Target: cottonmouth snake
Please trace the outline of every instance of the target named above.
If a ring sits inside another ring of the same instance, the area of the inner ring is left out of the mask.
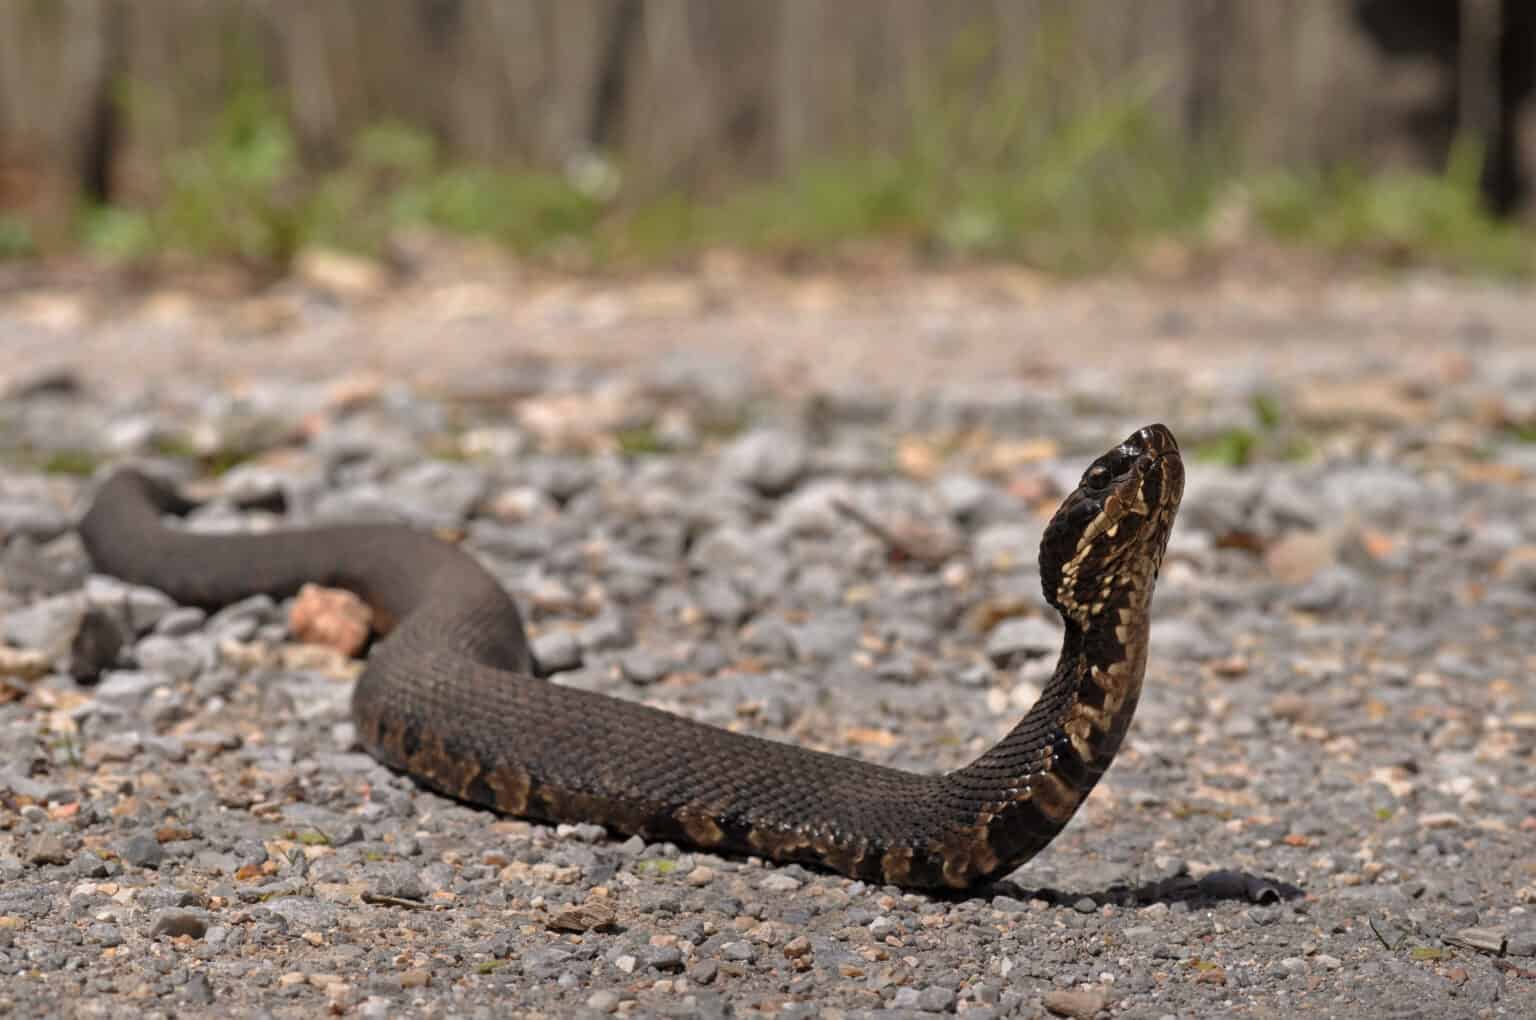
[[[163,513],[183,513],[190,507],[166,487],[131,469],[107,478],[79,526],[95,569],[166,592],[179,603],[215,607],[259,592],[285,597],[306,581],[353,590],[395,625],[372,650],[351,704],[359,740],[374,757],[449,795],[510,814],[552,821],[598,822],[613,830],[715,850],[809,863],[868,880],[910,887],[963,887],[1003,875],[1042,849],[1063,828],[1115,757],[1138,702],[1146,658],[1150,599],[1182,491],[1183,468],[1175,439],[1166,427],[1152,424],[1094,461],[1043,532],[1040,569],[1045,596],[1065,620],[1064,644],[1053,676],[1035,705],[1004,739],[967,766],[945,774],[917,774],[711,727],[644,706],[537,678],[518,610],[496,581],[467,554],[427,534],[400,525],[346,525],[250,534],[198,534],[162,524]]]

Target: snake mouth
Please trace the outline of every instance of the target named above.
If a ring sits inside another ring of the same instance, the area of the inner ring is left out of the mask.
[[[1174,509],[1181,499],[1184,477],[1184,470],[1181,453],[1176,439],[1170,430],[1162,424],[1153,424],[1140,429],[1125,441],[1120,448],[1134,459],[1125,488],[1135,493],[1128,508],[1149,517]]]

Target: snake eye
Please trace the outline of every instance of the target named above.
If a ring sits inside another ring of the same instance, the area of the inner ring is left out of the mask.
[[[1108,485],[1111,479],[1111,470],[1103,464],[1096,463],[1086,472],[1083,480],[1085,485],[1095,489],[1102,488]]]

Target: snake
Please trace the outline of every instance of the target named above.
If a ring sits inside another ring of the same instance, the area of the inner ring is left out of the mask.
[[[287,598],[307,583],[350,590],[374,609],[376,635],[351,696],[357,743],[378,761],[438,793],[500,813],[548,823],[597,823],[611,833],[779,863],[794,862],[874,883],[913,889],[959,890],[994,881],[1035,856],[1061,832],[1116,757],[1139,701],[1147,661],[1151,599],[1183,490],[1184,470],[1176,439],[1166,425],[1141,428],[1091,463],[1042,531],[1039,566],[1043,595],[1063,620],[1062,646],[1053,674],[1021,721],[969,764],[948,772],[911,771],[712,726],[640,703],[558,683],[540,672],[515,601],[470,553],[434,534],[405,524],[353,523],[280,527],[265,531],[204,532],[176,521],[197,505],[142,468],[121,465],[104,473],[77,528],[95,571],[160,590],[179,604],[213,609],[258,594]]]

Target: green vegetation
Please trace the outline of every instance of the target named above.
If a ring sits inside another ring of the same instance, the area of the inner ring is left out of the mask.
[[[668,452],[666,445],[652,427],[637,427],[616,432],[615,439],[621,452],[630,456],[637,456],[657,454]]]
[[[1536,256],[1530,231],[1493,220],[1478,202],[1479,147],[1461,143],[1444,174],[1326,172],[1244,173],[1234,145],[1193,146],[1173,131],[1157,108],[1159,78],[1134,68],[1112,80],[1094,80],[1065,33],[1046,30],[1016,76],[994,75],[993,42],[983,33],[961,33],[947,61],[912,91],[912,119],[900,145],[867,148],[792,168],[775,181],[739,184],[714,194],[645,193],[626,187],[622,168],[594,155],[562,173],[464,162],[417,129],[386,122],[361,131],[327,168],[308,166],[282,102],[255,73],[246,73],[200,143],[164,156],[160,195],[152,205],[86,208],[77,219],[76,239],[102,257],[143,263],[174,251],[281,271],[311,245],[378,254],[401,229],[420,227],[492,240],[523,256],[576,267],[668,263],[714,246],[817,257],[869,239],[895,244],[928,259],[1008,259],[1063,273],[1136,265],[1153,243],[1172,239],[1194,250],[1228,232],[1218,221],[1235,209],[1243,224],[1236,240],[1273,240],[1357,257],[1386,268],[1416,261],[1497,274],[1529,274]],[[31,255],[38,245],[27,223],[0,213],[0,258]],[[158,105],[142,88],[126,87],[122,99],[129,122],[154,123]],[[1228,437],[1218,459],[1245,461],[1260,436]]]
[[[55,735],[49,744],[53,759],[57,764],[72,767],[79,767],[82,762],[82,747],[78,741],[76,735],[68,732],[60,732]]]
[[[1249,401],[1254,421],[1254,427],[1233,427],[1198,445],[1195,450],[1195,458],[1231,467],[1243,467],[1262,460],[1304,460],[1312,454],[1312,446],[1298,431],[1288,426],[1282,403],[1270,394],[1258,393]]]
[[[48,474],[67,475],[79,477],[89,477],[94,473],[101,461],[99,456],[89,451],[70,449],[52,452],[45,457],[39,466],[41,471]]]
[[[1429,261],[1497,275],[1524,275],[1536,268],[1536,257],[1531,230],[1496,220],[1483,208],[1477,191],[1482,159],[1480,147],[1467,139],[1454,146],[1447,170],[1439,176],[1390,170],[1370,177],[1348,169],[1325,173],[1279,175],[1256,182],[1251,192],[1257,219],[1273,237],[1339,252],[1374,256],[1384,264]]]
[[[637,861],[633,870],[638,874],[663,876],[671,874],[676,871],[677,863],[672,860],[661,858],[651,858]]]
[[[28,442],[17,445],[0,445],[0,465],[14,470],[39,472],[45,474],[87,477],[94,473],[100,462],[99,457],[92,452],[70,448],[57,450],[38,449]]]
[[[153,451],[160,456],[195,461],[204,472],[215,477],[220,476],[256,455],[260,448],[253,442],[239,445],[222,445],[208,451],[203,450],[186,438],[176,435],[155,436],[150,444]]]
[[[317,216],[310,202],[295,196],[293,183],[301,173],[293,132],[269,89],[249,84],[238,89],[218,116],[206,141],[168,156],[164,168],[166,179],[162,200],[150,210],[110,207],[87,210],[79,228],[85,245],[107,257],[139,260],[164,247],[205,256],[231,257],[255,263],[285,265],[293,258]],[[127,103],[130,113],[149,118],[154,107],[130,89]]]
[[[144,261],[165,250],[232,259],[256,266],[283,269],[305,248],[316,244],[376,254],[398,228],[421,225],[460,235],[489,237],[523,253],[538,254],[557,240],[592,235],[603,208],[598,200],[580,193],[558,175],[452,164],[442,159],[431,137],[396,124],[382,124],[359,133],[341,167],[314,172],[302,164],[295,134],[275,95],[262,85],[241,86],[216,119],[206,141],[166,158],[166,185],[159,201],[148,208],[98,207],[83,211],[78,235],[87,248],[107,258]],[[140,99],[129,106],[153,107]]]
[[[618,254],[660,255],[710,245],[819,252],[854,238],[900,239],[927,256],[1004,257],[1063,271],[1100,268],[1128,255],[1138,239],[1186,231],[1202,220],[1215,179],[1211,154],[1185,152],[1154,113],[1157,81],[1143,74],[1115,83],[1087,81],[1062,40],[1045,32],[1021,79],[990,80],[984,68],[994,57],[987,37],[964,33],[927,91],[916,94],[908,139],[901,147],[824,159],[793,170],[781,180],[743,189],[714,204],[696,204],[674,197],[628,213],[609,245]]]
[[[31,228],[15,214],[0,212],[0,260],[15,259],[32,255],[35,251]]]
[[[1254,458],[1254,450],[1258,443],[1258,438],[1255,432],[1249,429],[1239,427],[1231,429],[1200,445],[1196,450],[1196,458],[1230,467],[1240,467],[1249,465]]]
[[[1536,422],[1525,422],[1521,423],[1511,423],[1505,427],[1506,433],[1515,440],[1522,442],[1536,443]]]

